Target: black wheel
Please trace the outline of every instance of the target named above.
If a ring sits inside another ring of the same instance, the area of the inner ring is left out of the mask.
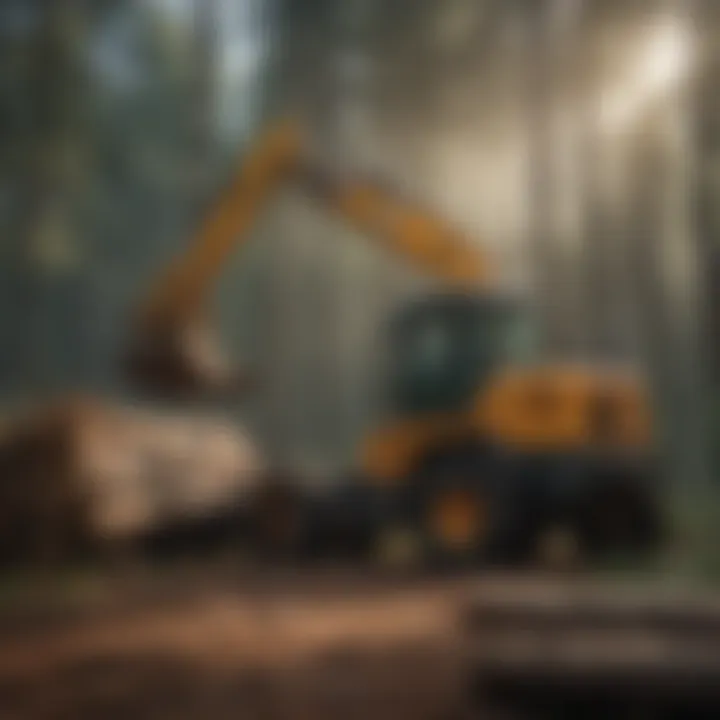
[[[440,488],[426,499],[421,520],[423,533],[429,548],[436,555],[448,558],[457,558],[474,557],[481,553],[487,542],[489,519],[488,498],[477,488],[459,485]]]
[[[258,490],[251,506],[249,523],[250,531],[250,542],[255,553],[266,559],[298,559],[306,552],[309,529],[309,519],[308,502],[300,488],[286,482],[270,481]]]
[[[584,552],[593,557],[646,554],[657,549],[662,539],[662,529],[661,512],[656,495],[643,484],[628,480],[603,482],[585,498],[580,509],[578,520],[579,533],[582,539]]]
[[[328,490],[313,503],[312,524],[309,534],[309,543],[312,549],[312,554],[320,559],[345,560],[356,562],[366,562],[372,558],[378,531],[383,513],[385,499],[382,490],[378,491],[367,479],[361,476],[349,476],[339,480],[333,488]]]
[[[462,470],[449,468],[443,472],[437,472],[417,480],[414,502],[410,502],[412,515],[411,525],[419,540],[419,544],[427,562],[437,566],[471,566],[490,559],[497,523],[497,509],[490,478],[478,466]]]
[[[535,515],[523,472],[514,459],[491,446],[472,438],[457,445],[442,448],[425,457],[411,476],[407,478],[398,496],[400,505],[394,512],[395,517],[404,518],[416,537],[426,562],[434,566],[475,567],[492,565],[515,566],[523,563],[528,556],[538,519]]]

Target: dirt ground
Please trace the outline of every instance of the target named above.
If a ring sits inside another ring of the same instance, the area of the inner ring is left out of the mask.
[[[232,573],[195,570],[159,580],[152,575],[97,583],[87,597],[52,613],[26,612],[0,619],[0,718],[11,720],[111,718],[235,719],[334,718],[352,719],[465,718],[457,609],[473,586],[474,579],[390,579],[329,570]]]

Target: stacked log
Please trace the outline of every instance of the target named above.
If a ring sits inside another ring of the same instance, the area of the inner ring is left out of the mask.
[[[720,595],[704,595],[671,585],[632,586],[583,581],[540,581],[530,578],[521,580],[503,579],[484,584],[467,608],[464,620],[475,702],[488,712],[518,713],[526,717],[566,717],[634,717],[642,713],[658,717],[717,716],[720,711]]]
[[[60,558],[163,538],[169,542],[173,533],[212,528],[217,531],[231,521],[238,521],[262,473],[261,459],[247,436],[231,422],[209,416],[168,414],[91,399],[72,399],[31,409],[8,421],[0,434],[0,557],[3,561]]]

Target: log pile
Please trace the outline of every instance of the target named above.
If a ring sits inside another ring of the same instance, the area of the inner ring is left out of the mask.
[[[573,716],[626,717],[624,713],[651,712],[660,717],[684,717],[695,711],[720,716],[720,596],[702,596],[671,586],[629,587],[577,581],[502,580],[485,583],[467,606],[463,619],[475,701],[483,706],[532,717],[558,716],[552,713],[573,711]]]
[[[234,513],[252,491],[262,472],[261,460],[245,434],[231,423],[206,416],[166,414],[93,400],[75,398],[30,410],[6,423],[0,435],[0,558],[6,561],[60,557],[112,547],[163,534],[173,527],[216,523]]]

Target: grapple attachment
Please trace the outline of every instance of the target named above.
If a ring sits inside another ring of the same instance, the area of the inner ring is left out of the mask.
[[[166,327],[150,325],[135,333],[125,358],[124,371],[133,386],[145,394],[156,397],[192,399],[202,397],[214,397],[237,393],[245,386],[245,373],[231,366],[209,326],[199,321]]]

